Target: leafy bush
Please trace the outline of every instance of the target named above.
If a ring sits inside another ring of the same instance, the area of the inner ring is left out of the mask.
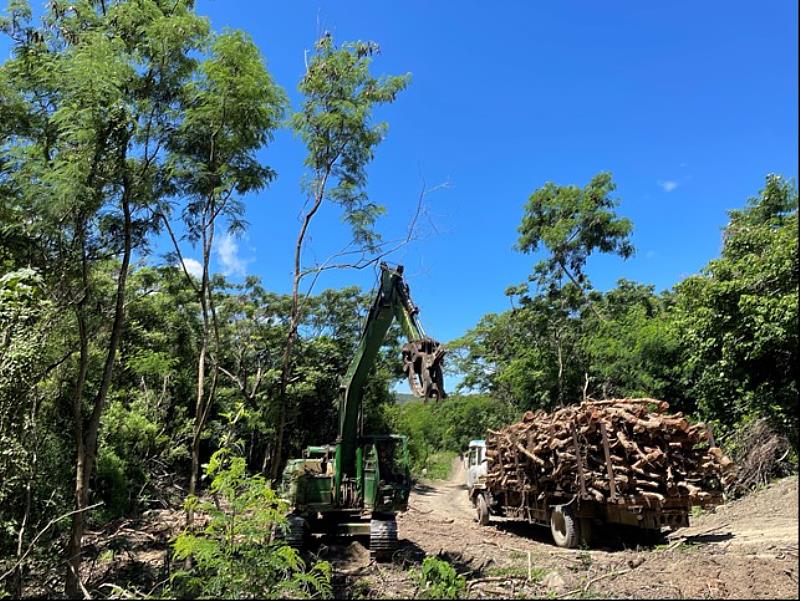
[[[452,451],[437,451],[428,455],[425,460],[424,466],[426,478],[434,480],[443,480],[449,477],[454,458],[456,457],[456,453]]]
[[[309,570],[297,551],[273,537],[275,529],[287,526],[284,515],[289,506],[276,495],[262,475],[247,476],[245,459],[231,454],[230,449],[222,448],[213,454],[205,471],[207,477],[213,478],[210,489],[215,502],[203,502],[194,497],[187,498],[186,507],[208,514],[210,520],[200,533],[184,532],[174,542],[175,559],[180,560],[193,559],[192,569],[177,572],[172,579],[170,594],[178,596],[242,598],[331,597],[331,567],[328,562],[318,561]]]
[[[458,575],[454,568],[446,561],[436,557],[428,556],[423,561],[419,579],[420,593],[421,598],[434,599],[456,599],[462,596],[466,587],[466,579],[462,576]]]
[[[485,395],[461,395],[450,397],[438,403],[424,402],[415,400],[399,405],[390,406],[386,409],[387,419],[394,431],[409,436],[409,450],[413,471],[418,475],[423,468],[428,470],[427,476],[433,478],[446,477],[454,454],[465,450],[470,440],[483,437],[488,428],[496,428],[514,421],[519,418],[516,410],[507,404]],[[444,470],[444,474],[434,476],[432,472],[440,473]],[[449,454],[437,454],[446,450]]]
[[[98,453],[95,483],[98,495],[103,500],[103,504],[101,521],[105,522],[125,514],[129,508],[132,494],[131,481],[126,473],[128,466],[127,462],[120,458],[110,447],[101,447]]]
[[[103,418],[102,438],[98,453],[95,488],[104,505],[103,511],[105,519],[112,519],[134,511],[148,500],[145,491],[149,484],[153,469],[151,463],[157,458],[167,465],[186,452],[182,445],[176,447],[170,437],[160,430],[157,422],[159,418],[147,404],[145,399],[137,399],[130,403],[124,403],[118,399],[112,399]]]

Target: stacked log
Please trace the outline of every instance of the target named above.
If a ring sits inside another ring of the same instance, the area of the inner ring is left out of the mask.
[[[593,401],[561,408],[551,413],[541,411],[525,413],[521,421],[498,431],[490,430],[486,439],[488,466],[487,483],[491,488],[523,491],[535,495],[540,502],[548,496],[569,497],[576,495],[601,502],[662,504],[668,499],[679,499],[703,506],[721,503],[723,486],[732,476],[732,463],[713,442],[710,430],[702,423],[691,425],[681,412],[668,414],[668,402],[652,399],[617,399],[602,401]]]

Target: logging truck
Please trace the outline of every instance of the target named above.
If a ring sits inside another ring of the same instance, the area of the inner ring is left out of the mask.
[[[476,520],[482,526],[488,526],[492,517],[517,520],[550,528],[554,543],[560,547],[573,548],[591,544],[593,525],[609,524],[640,528],[644,538],[654,541],[659,540],[662,527],[678,528],[688,526],[692,501],[686,497],[667,499],[660,503],[652,503],[648,497],[598,500],[584,491],[573,494],[554,492],[542,492],[512,485],[502,486],[495,480],[487,478],[487,457],[485,440],[479,439],[470,442],[468,451],[465,455],[467,487],[469,498],[476,511]]]

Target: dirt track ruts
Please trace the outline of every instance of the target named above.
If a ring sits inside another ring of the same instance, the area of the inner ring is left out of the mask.
[[[555,547],[546,528],[494,519],[488,527],[478,526],[465,492],[463,466],[456,461],[450,480],[419,483],[412,493],[409,510],[397,518],[402,547],[391,565],[371,566],[366,553],[355,552],[353,559],[338,564],[339,569],[358,574],[363,592],[371,596],[410,596],[414,591],[413,569],[425,555],[437,555],[447,559],[472,582],[470,597],[544,596],[610,598],[798,598],[798,516],[797,477],[786,478],[744,498],[692,519],[692,526],[670,534],[653,547],[637,543],[635,533],[601,530],[592,549],[569,550]]]

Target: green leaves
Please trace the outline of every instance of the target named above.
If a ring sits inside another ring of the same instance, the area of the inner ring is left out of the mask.
[[[317,43],[299,88],[305,99],[300,110],[292,116],[292,127],[307,146],[308,152],[305,162],[313,174],[308,186],[309,195],[314,198],[326,197],[343,208],[343,219],[350,225],[355,242],[371,249],[380,240],[372,228],[376,218],[384,212],[383,207],[370,202],[364,190],[366,182],[366,167],[373,157],[374,149],[386,134],[386,123],[371,124],[372,109],[381,104],[391,103],[410,81],[410,75],[376,78],[371,75],[369,69],[372,56],[380,52],[377,44],[370,42],[358,42],[336,47],[331,36],[326,34]]]
[[[794,184],[770,173],[759,197],[749,199],[745,209],[730,212],[731,219],[725,230],[722,257],[710,262],[701,275],[689,278],[676,287],[676,322],[684,336],[684,351],[691,370],[688,382],[704,418],[718,418],[721,424],[729,426],[748,415],[767,416],[796,442],[798,429],[797,384],[791,374],[798,361],[797,313],[798,263],[797,215],[798,197]]]
[[[229,448],[221,448],[213,454],[206,468],[206,476],[212,479],[209,491],[215,501],[201,501],[193,497],[187,498],[186,505],[209,516],[206,526],[198,533],[185,532],[178,536],[173,546],[176,560],[193,559],[193,569],[174,574],[172,580],[173,594],[197,596],[203,598],[226,597],[284,598],[288,596],[329,598],[331,594],[331,566],[326,562],[317,562],[309,569],[296,550],[272,538],[275,529],[285,526],[284,515],[288,507],[270,487],[262,475],[247,476],[244,458],[234,455]]]
[[[203,238],[203,233],[218,215],[225,215],[232,230],[241,229],[243,208],[235,196],[264,188],[276,176],[275,171],[260,162],[256,154],[272,137],[284,113],[286,99],[283,90],[274,83],[263,62],[258,48],[247,35],[240,31],[230,31],[212,38],[209,56],[201,62],[194,78],[186,82],[180,94],[183,118],[169,144],[168,171],[175,179],[175,190],[188,200],[183,215],[190,241],[195,242]]]
[[[731,211],[721,256],[709,263],[702,273],[683,280],[671,291],[655,294],[653,287],[620,279],[616,288],[604,293],[583,291],[573,283],[561,284],[562,271],[586,288],[586,279],[578,277],[590,252],[597,250],[628,256],[630,224],[613,216],[614,202],[607,197],[614,185],[602,174],[583,190],[547,185],[530,198],[522,224],[519,247],[525,251],[549,250],[549,256],[537,266],[531,279],[546,286],[532,295],[525,286],[509,286],[506,293],[521,305],[506,313],[487,315],[461,339],[452,343],[465,386],[512,401],[520,409],[552,406],[555,402],[577,402],[586,390],[590,396],[652,396],[669,400],[673,407],[728,428],[744,419],[765,416],[794,442],[798,431],[797,384],[793,375],[798,359],[798,281],[797,192],[793,183],[771,174],[759,196],[748,200],[745,208]]]
[[[486,395],[473,394],[460,396],[455,395],[435,404],[423,402],[415,399],[404,403],[386,407],[385,411],[392,431],[409,436],[409,450],[415,473],[426,467],[437,451],[462,452],[467,446],[470,440],[482,436],[486,429],[499,427],[518,418],[520,414],[515,407]],[[445,467],[445,478],[450,468],[450,460]]]
[[[454,568],[446,561],[433,556],[426,556],[423,561],[419,581],[419,585],[421,589],[421,598],[432,599],[458,599],[464,594],[466,587],[466,579],[462,576],[458,575]]]
[[[518,229],[520,235],[517,244],[517,249],[529,254],[535,253],[542,245],[549,253],[547,259],[537,265],[534,272],[539,282],[543,284],[554,278],[559,279],[564,273],[582,288],[588,287],[584,270],[587,259],[595,251],[617,254],[625,259],[633,255],[634,250],[629,238],[633,227],[629,220],[617,217],[615,211],[619,201],[609,196],[616,188],[609,173],[599,173],[583,189],[573,186],[557,186],[550,181],[531,195],[525,206],[522,222]]]

